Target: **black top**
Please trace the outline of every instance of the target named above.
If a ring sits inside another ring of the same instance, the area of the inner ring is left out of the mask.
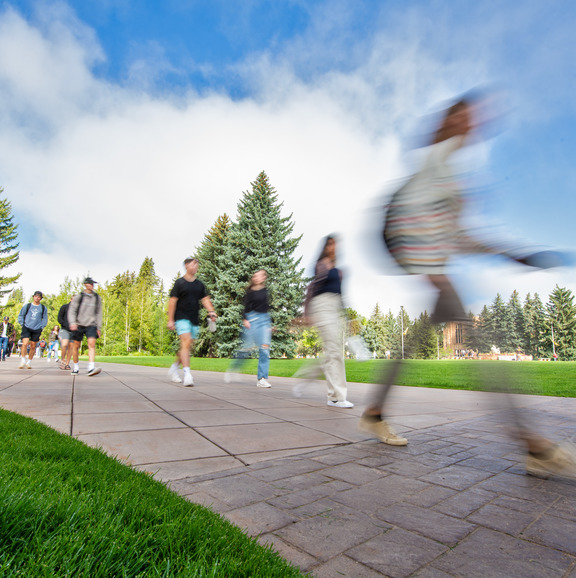
[[[266,287],[259,290],[253,290],[249,289],[246,293],[244,299],[244,319],[246,316],[249,312],[268,313],[268,296]]]
[[[204,285],[200,280],[196,279],[191,282],[182,277],[176,281],[171,291],[170,296],[178,299],[175,312],[174,320],[186,319],[195,325],[199,325],[199,315],[200,301],[208,296]]]
[[[70,332],[70,328],[68,322],[68,313],[69,303],[65,303],[67,304],[62,305],[59,311],[58,316],[58,324],[64,329]]]
[[[331,293],[340,294],[342,293],[341,286],[342,281],[341,278],[341,271],[335,267],[330,269],[323,283],[319,284],[319,285],[315,294],[318,295],[324,293]]]

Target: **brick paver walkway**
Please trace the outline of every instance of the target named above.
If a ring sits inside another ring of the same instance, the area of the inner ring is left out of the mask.
[[[485,577],[576,577],[576,482],[536,479],[525,475],[521,448],[507,436],[497,394],[396,387],[390,406],[397,429],[411,440],[406,448],[394,448],[371,440],[355,430],[368,385],[350,384],[348,397],[358,405],[350,411],[326,407],[323,383],[307,389],[303,398],[292,398],[293,379],[272,378],[272,390],[256,389],[254,378],[245,375],[240,383],[225,385],[221,374],[194,372],[196,387],[187,389],[167,382],[165,369],[103,364],[103,372],[92,379],[83,374],[75,378],[40,359],[30,371],[17,369],[17,358],[0,364],[0,406],[35,418],[119,457],[134,467],[151,472],[189,500],[209,506],[264,543],[272,545],[284,557],[316,577],[418,576],[439,578],[448,576]],[[576,436],[576,399],[521,396],[521,403],[532,420],[556,439]]]

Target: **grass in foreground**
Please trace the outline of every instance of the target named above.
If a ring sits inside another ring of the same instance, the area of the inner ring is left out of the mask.
[[[300,572],[270,550],[263,547],[218,515],[205,508],[190,503],[144,473],[133,470],[99,451],[33,420],[0,409],[0,575],[45,577],[62,576],[103,577],[130,576],[176,576],[197,577],[220,576],[301,576]]]
[[[486,389],[485,383],[499,383],[510,390],[528,394],[564,397],[576,397],[576,362],[529,362],[453,360],[407,360],[397,379],[397,385],[450,389],[482,391]],[[378,382],[381,374],[391,362],[384,360],[378,360],[362,362],[347,359],[346,366],[347,378],[348,382],[367,383]],[[169,368],[174,359],[174,356],[129,356],[107,357],[101,356],[96,358],[100,362],[121,363]],[[309,360],[297,359],[271,359],[270,376],[292,377],[301,366]],[[192,370],[204,371],[225,372],[231,361],[227,359],[193,358],[191,362]],[[243,373],[256,374],[257,360],[252,359],[247,361],[243,369]]]

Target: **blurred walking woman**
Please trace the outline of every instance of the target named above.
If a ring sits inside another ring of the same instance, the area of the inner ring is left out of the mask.
[[[328,406],[344,408],[352,408],[353,404],[347,400],[347,389],[345,369],[343,354],[344,334],[342,293],[342,272],[336,266],[336,237],[331,235],[325,238],[324,245],[315,267],[315,276],[308,289],[305,306],[305,315],[318,330],[322,340],[324,357],[323,362],[323,368],[327,383],[328,391]]]
[[[271,333],[271,322],[269,314],[268,295],[266,286],[267,272],[262,269],[255,272],[252,276],[244,298],[244,311],[242,345],[230,367],[230,372],[237,371],[248,356],[252,347],[258,347],[259,355],[258,360],[257,387],[270,389],[271,385],[268,380],[269,376]],[[231,382],[231,373],[227,373],[225,377],[226,382]]]

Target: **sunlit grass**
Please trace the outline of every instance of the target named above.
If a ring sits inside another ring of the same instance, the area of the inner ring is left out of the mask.
[[[508,390],[539,395],[567,397],[576,397],[576,362],[531,362],[456,360],[406,360],[396,381],[397,385],[469,390]],[[381,376],[392,362],[386,360],[362,361],[346,360],[347,381],[351,382],[364,383],[378,382]],[[117,357],[97,357],[99,362],[124,363],[168,368],[174,360],[173,356],[156,357],[152,356],[121,356]],[[272,359],[270,365],[270,376],[292,377],[301,366],[310,360],[298,359]],[[229,368],[230,359],[192,358],[191,369],[201,371],[225,372]],[[243,367],[242,372],[248,374],[256,374],[257,359],[249,359]]]
[[[64,576],[101,577],[130,576],[190,576],[197,577],[220,576],[299,576],[300,572],[271,551],[245,535],[242,531],[208,509],[189,502],[146,474],[132,469],[71,437],[61,434],[38,422],[0,409],[0,575],[45,577]]]

